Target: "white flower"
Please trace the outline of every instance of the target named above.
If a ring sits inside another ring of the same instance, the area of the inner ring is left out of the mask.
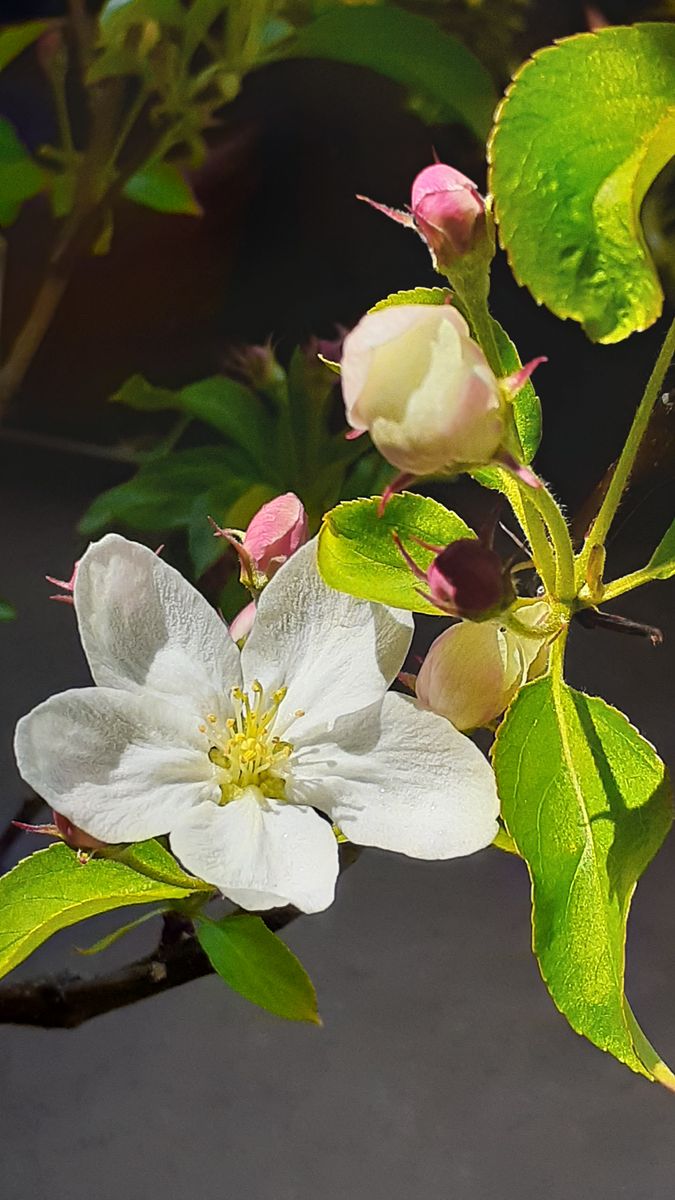
[[[356,431],[367,430],[382,455],[401,471],[422,475],[462,466],[489,463],[498,451],[505,431],[499,383],[476,342],[471,339],[465,319],[450,305],[400,305],[367,314],[346,338],[340,367],[347,420]]]
[[[481,622],[461,621],[445,630],[432,644],[417,677],[416,686],[417,699],[427,708],[444,716],[460,730],[470,730],[486,725],[504,712],[522,685],[545,669],[548,656],[548,642],[543,630],[540,638],[518,633],[498,618]],[[518,606],[515,610],[518,620],[535,631],[545,624],[550,615],[549,605],[544,600]]]
[[[475,746],[439,716],[419,709],[413,699],[385,692],[403,663],[411,637],[411,616],[328,589],[318,574],[314,541],[297,551],[263,591],[252,631],[241,653],[213,608],[176,571],[143,546],[111,534],[89,548],[80,563],[73,597],[83,645],[97,687],[67,691],[42,703],[18,723],[15,748],[21,774],[54,808],[89,834],[112,843],[166,835],[182,864],[244,908],[263,909],[290,903],[309,913],[331,904],[339,864],[332,821],[353,841],[433,860],[468,854],[490,843],[496,831],[497,798],[491,768]]]

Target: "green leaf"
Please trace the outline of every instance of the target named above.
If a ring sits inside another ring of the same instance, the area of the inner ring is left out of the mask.
[[[181,886],[142,874],[123,862],[96,856],[84,864],[79,861],[76,853],[63,843],[55,843],[21,861],[0,880],[0,977],[5,975],[26,958],[52,934],[91,916],[126,906],[166,900],[181,900],[189,897],[201,882],[180,874],[191,886]],[[161,869],[162,856],[172,858],[155,843],[159,855],[152,848],[132,847],[129,862],[137,852],[140,862]]]
[[[317,1009],[316,994],[308,975],[297,959],[279,938],[269,931],[261,918],[250,914],[235,914],[218,922],[202,917],[197,918],[197,938],[215,970],[228,985],[245,998],[272,1013],[286,1019],[321,1024]]]
[[[3,622],[13,620],[16,616],[16,612],[12,605],[0,598],[0,622]]]
[[[110,397],[110,402],[122,404],[132,409],[140,411],[158,411],[173,410],[180,407],[176,392],[170,389],[156,386],[150,383],[140,375],[135,375],[127,379],[117,393]]]
[[[663,305],[662,290],[640,226],[640,208],[648,188],[672,156],[675,143],[675,25],[650,23],[610,28],[569,38],[536,53],[519,71],[499,109],[489,151],[491,163],[490,179],[501,238],[516,278],[557,315],[580,321],[591,339],[611,344],[655,322]]]
[[[15,221],[24,202],[41,191],[44,180],[43,173],[34,161],[20,141],[12,125],[5,118],[0,118],[0,225],[9,226]]]
[[[540,444],[542,429],[541,405],[532,383],[529,379],[516,395],[512,402],[513,414],[522,452],[523,460],[526,464],[531,462]],[[518,370],[522,364],[515,346],[506,332],[496,320],[492,319],[492,325],[504,375],[508,375]]]
[[[129,933],[148,921],[168,911],[166,906],[154,909],[127,923],[101,938],[88,947],[74,947],[79,954],[85,956],[92,956],[106,950]]]
[[[223,503],[230,504],[252,483],[251,476],[235,473],[252,468],[241,461],[241,455],[233,448],[212,446],[176,452],[161,459],[144,464],[132,479],[101,494],[96,498],[79,523],[79,531],[89,537],[109,528],[121,524],[139,531],[151,532],[187,528],[194,519],[195,507],[202,497],[205,516],[209,511],[209,498],[217,493]]]
[[[573,1028],[635,1071],[675,1089],[675,1079],[639,1030],[624,994],[626,921],[635,884],[661,845],[671,825],[672,813],[667,772],[655,751],[620,713],[601,700],[575,691],[556,678],[547,677],[526,686],[517,697],[497,735],[494,760],[504,822],[533,879],[533,947],[550,994]]]
[[[161,26],[181,28],[186,20],[186,11],[179,0],[107,0],[100,13],[99,20],[100,29],[106,40],[113,34],[117,37],[124,37],[128,31],[136,25],[156,22]]]
[[[674,520],[652,555],[646,569],[654,580],[665,580],[671,578],[675,573],[675,522]]]
[[[474,56],[455,38],[441,31],[433,20],[391,7],[336,7],[299,31],[279,52],[284,57],[330,59],[369,68],[396,81],[407,89],[423,115],[435,123],[460,120],[483,142],[487,136],[497,97],[489,74]]]
[[[21,24],[8,26],[0,30],[0,72],[4,68],[51,27],[52,22],[36,20]]]
[[[201,216],[203,211],[183,173],[174,164],[166,162],[156,162],[147,164],[133,175],[124,186],[124,195],[136,203],[162,213],[181,215]]]
[[[197,877],[187,874],[172,855],[155,838],[125,846],[113,846],[96,851],[98,856],[121,863],[157,882],[192,892],[212,892],[216,889]]]
[[[420,286],[413,289],[399,291],[389,295],[375,304],[368,312],[376,312],[393,306],[423,304],[440,305],[445,303],[448,297],[452,296],[450,289],[442,287],[429,288]]]
[[[421,586],[404,560],[393,539],[393,533],[397,532],[410,555],[424,571],[430,563],[434,553],[415,544],[414,538],[442,547],[460,538],[475,537],[474,533],[461,518],[431,498],[406,492],[391,497],[382,515],[378,515],[379,497],[344,502],[326,514],[319,537],[318,560],[320,571],[327,583],[338,590],[369,600],[412,611],[439,615],[439,610],[418,593],[417,588]]]

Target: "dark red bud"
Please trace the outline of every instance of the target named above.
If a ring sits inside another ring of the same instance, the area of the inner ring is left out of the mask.
[[[513,598],[513,589],[510,579],[498,554],[476,539],[458,539],[439,553],[428,568],[427,577],[430,595],[437,605],[453,615],[470,619],[490,615],[500,610]]]

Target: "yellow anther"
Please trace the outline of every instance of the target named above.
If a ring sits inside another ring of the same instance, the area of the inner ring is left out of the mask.
[[[299,709],[295,711],[294,716],[297,718],[302,718],[305,714],[305,710]]]
[[[208,727],[204,724],[200,724],[198,728],[200,733],[206,733]]]
[[[211,713],[207,714],[207,721],[211,724],[216,724],[217,722],[217,717],[214,713]]]

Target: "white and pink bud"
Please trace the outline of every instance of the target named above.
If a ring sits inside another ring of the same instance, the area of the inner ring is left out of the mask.
[[[235,642],[239,642],[250,634],[254,621],[256,613],[256,602],[252,600],[234,617],[229,626],[229,631],[230,635]]]
[[[342,386],[348,424],[357,432],[367,430],[382,456],[400,470],[418,476],[490,463],[497,454],[505,433],[504,402],[499,383],[480,348],[470,336],[466,320],[450,305],[395,305],[366,315],[345,339],[341,368]]]
[[[374,208],[407,227],[415,229],[427,244],[435,266],[441,272],[447,272],[461,259],[473,251],[486,236],[486,204],[475,183],[455,168],[443,163],[436,163],[420,171],[412,184],[410,209],[407,213],[373,201],[363,196],[358,196]]]
[[[488,725],[504,712],[522,685],[545,669],[548,655],[548,635],[545,627],[550,614],[548,605],[542,601],[520,604],[514,611],[519,622],[540,636],[530,636],[497,619],[479,623],[463,620],[446,630],[433,642],[416,679],[416,694],[423,706],[446,717],[462,732]]]

